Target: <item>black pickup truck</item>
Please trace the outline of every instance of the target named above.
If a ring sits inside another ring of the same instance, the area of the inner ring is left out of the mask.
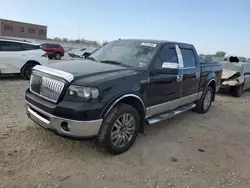
[[[205,113],[209,110],[211,103],[215,98],[215,94],[218,90],[221,82],[221,65],[217,64],[200,64],[198,55],[193,45],[183,43],[155,40],[127,40],[113,41],[102,47],[85,60],[69,61],[51,64],[45,67],[37,65],[33,69],[30,82],[30,86],[26,92],[25,98],[27,106],[27,113],[29,117],[43,127],[52,130],[61,135],[80,138],[96,136],[98,141],[111,153],[116,154],[122,153],[129,149],[136,139],[138,133],[143,133],[145,124],[152,124],[176,115],[183,112],[194,108],[198,113]]]

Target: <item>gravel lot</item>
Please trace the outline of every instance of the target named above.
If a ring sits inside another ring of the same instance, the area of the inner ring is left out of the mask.
[[[18,77],[0,78],[0,187],[11,188],[27,188],[31,187],[44,188],[73,188],[78,187],[85,188],[133,188],[137,187],[142,188],[221,188],[225,187],[242,188],[250,188],[250,170],[249,166],[250,156],[250,92],[244,92],[241,98],[235,98],[225,95],[217,95],[216,100],[209,112],[203,115],[190,111],[166,121],[147,127],[144,135],[140,135],[132,148],[127,152],[118,156],[111,156],[95,145],[95,141],[87,140],[82,141],[63,138],[41,128],[26,117],[24,105],[24,93],[29,83]]]

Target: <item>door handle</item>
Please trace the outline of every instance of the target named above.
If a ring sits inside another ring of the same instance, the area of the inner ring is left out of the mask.
[[[200,73],[198,71],[196,74],[196,78],[200,78]]]
[[[177,75],[177,82],[181,82],[183,79],[183,75]]]

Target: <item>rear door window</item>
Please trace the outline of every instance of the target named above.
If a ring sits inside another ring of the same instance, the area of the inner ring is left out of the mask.
[[[53,44],[47,44],[47,48],[54,48]]]
[[[195,55],[192,49],[181,49],[182,56],[183,60],[184,67],[187,68],[195,68],[196,66],[196,60]]]
[[[25,44],[21,44],[22,48],[24,51],[29,50],[35,50],[40,49],[40,47],[36,45]]]
[[[47,44],[48,48],[59,48],[59,45],[55,44]]]
[[[22,51],[22,49],[21,44],[17,42],[5,41],[0,41],[0,51],[11,51],[9,52],[14,51]]]

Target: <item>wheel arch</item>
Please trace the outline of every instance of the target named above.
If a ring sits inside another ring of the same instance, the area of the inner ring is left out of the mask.
[[[55,57],[57,55],[55,54],[60,54],[62,57],[63,53],[60,51],[56,51],[54,54]]]
[[[124,94],[120,96],[108,104],[104,109],[101,115],[103,118],[107,115],[114,106],[120,103],[124,103],[130,105],[136,109],[140,117],[140,132],[143,133],[144,131],[144,122],[146,110],[145,105],[141,97],[136,94],[129,93],[131,94]]]
[[[21,74],[23,70],[23,69],[27,64],[32,63],[33,63],[37,65],[42,65],[40,63],[34,60],[28,60],[22,67],[20,71]]]
[[[212,100],[213,102],[215,100],[216,86],[216,81],[214,78],[212,79],[208,82],[206,87],[210,86],[211,87],[213,91],[213,95]]]

